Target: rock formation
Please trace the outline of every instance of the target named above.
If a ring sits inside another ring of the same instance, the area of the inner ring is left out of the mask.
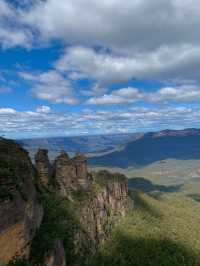
[[[56,158],[52,165],[49,163],[48,155],[48,151],[43,149],[38,151],[35,157],[35,163],[39,178],[41,182],[44,186],[48,186],[51,179],[53,183],[54,183],[58,193],[63,197],[68,197],[71,190],[83,189],[87,189],[90,183],[89,179],[89,175],[87,169],[87,162],[86,157],[82,154],[77,154],[72,160],[65,151],[62,151],[60,155]]]
[[[16,258],[31,260],[35,265],[58,266],[72,265],[81,265],[93,255],[101,242],[105,240],[110,234],[111,230],[121,217],[124,217],[128,211],[132,208],[132,203],[129,198],[126,178],[122,175],[118,174],[111,174],[105,170],[93,175],[92,180],[87,168],[87,161],[84,155],[78,153],[72,160],[64,151],[59,155],[53,164],[50,164],[47,150],[39,150],[35,157],[35,169],[32,164],[26,151],[13,142],[1,139],[0,144],[0,246],[0,263],[6,264]]]
[[[33,182],[34,176],[34,172],[33,167],[26,151],[24,150],[18,145],[10,141],[0,139],[0,218],[0,263],[7,263],[17,256],[28,258],[29,256],[31,242],[35,234],[36,230],[40,225],[43,214],[43,210],[37,198],[36,190]]]
[[[96,178],[96,182],[100,187],[99,191],[89,200],[83,206],[80,211],[79,215],[82,222],[88,229],[87,229],[91,238],[94,242],[97,247],[103,241],[107,238],[116,222],[122,217],[123,217],[129,212],[132,207],[132,202],[128,196],[128,188],[126,178],[120,174],[121,180],[113,180],[112,178],[113,176],[106,171],[101,171]],[[107,181],[106,179],[102,185],[101,178],[105,177],[106,175]],[[100,184],[97,182],[100,181]]]
[[[70,159],[68,155],[64,152],[62,152],[56,159],[54,164],[53,171],[53,178],[56,184],[58,184],[58,188],[60,195],[64,197],[68,195],[70,189],[76,190],[79,189],[87,189],[89,185],[89,177],[87,169],[87,162],[86,157],[82,154],[77,154],[74,158]]]
[[[51,168],[48,156],[48,151],[44,149],[39,149],[36,155],[35,156],[35,164],[38,174],[39,179],[42,184],[42,185],[47,186],[49,182],[49,179],[51,175]]]

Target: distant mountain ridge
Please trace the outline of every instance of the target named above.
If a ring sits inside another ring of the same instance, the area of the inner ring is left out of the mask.
[[[48,149],[49,151],[56,150],[65,150],[68,152],[78,152],[80,151],[86,153],[90,152],[105,151],[111,150],[115,149],[118,145],[123,145],[128,142],[137,138],[142,134],[139,133],[129,133],[125,134],[119,134],[97,135],[74,136],[64,137],[58,137],[40,138],[24,139],[16,141],[26,149],[30,151],[31,150],[36,150],[39,148]]]
[[[186,128],[188,129],[178,130],[172,130],[168,129],[157,132],[152,132],[146,134],[150,134],[154,137],[158,137],[175,136],[199,136],[200,134],[200,129],[190,128]]]
[[[180,159],[184,160],[189,159],[200,159],[200,129],[190,128],[192,129],[176,130],[165,130],[157,132],[151,132],[143,134],[139,138],[129,142],[121,150],[112,152],[106,155],[98,156],[90,158],[90,164],[99,166],[103,166],[120,167],[125,168],[133,166],[142,166],[147,165],[156,161],[159,161],[167,159]]]

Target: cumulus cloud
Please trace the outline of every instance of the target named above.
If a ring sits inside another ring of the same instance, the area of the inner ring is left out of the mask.
[[[200,12],[198,0],[183,1],[179,0],[156,0],[150,1],[146,0],[130,1],[123,3],[120,0],[95,2],[91,0],[81,1],[82,0],[64,1],[46,0],[48,1],[38,1],[28,12],[24,13],[22,17],[25,24],[32,28],[37,29],[41,37],[44,41],[55,39],[60,39],[72,45],[72,49],[68,49],[63,59],[60,60],[59,66],[72,71],[74,76],[85,76],[96,80],[101,83],[108,83],[126,81],[133,78],[140,79],[198,79],[200,66],[200,50],[199,46],[200,38]],[[98,52],[92,48],[86,48],[86,47],[102,46],[103,51]]]
[[[4,0],[0,0],[0,43],[5,47],[11,47],[19,45],[27,47],[49,43],[53,40],[57,39],[61,40],[68,45],[72,46],[60,61],[59,67],[72,71],[71,77],[78,78],[85,75],[102,83],[111,82],[119,82],[128,80],[132,78],[157,79],[198,79],[200,66],[200,50],[199,46],[200,40],[200,9],[198,0],[141,0],[133,1],[129,0],[123,3],[119,0],[110,1],[76,0],[64,1],[66,0],[51,0],[23,1],[25,7],[19,4],[18,8]],[[92,48],[101,47],[100,51]]]
[[[195,85],[182,85],[184,86],[170,87],[165,87],[153,93],[147,93],[144,95],[144,99],[147,101],[154,103],[159,103],[159,102],[163,103],[164,102],[168,102],[172,101],[180,103],[181,102],[199,102],[200,100],[200,87]]]
[[[118,104],[135,103],[133,102],[141,101],[149,103],[159,104],[162,103],[162,104],[172,102],[181,103],[185,103],[200,102],[200,87],[196,85],[181,85],[183,86],[168,87],[164,87],[158,90],[151,92],[145,91],[140,90],[136,88],[124,88],[116,90],[109,94],[104,94],[103,96],[90,98],[86,103],[88,104],[95,105]]]
[[[34,0],[12,1],[0,0],[0,47],[6,49],[19,46],[31,49],[46,45],[51,47],[56,39],[61,41],[65,48],[59,59],[50,66],[52,70],[45,70],[41,72],[21,72],[20,75],[30,88],[32,96],[52,103],[77,104],[82,100],[88,105],[100,105],[123,104],[122,109],[114,112],[107,110],[97,111],[93,110],[74,113],[56,113],[47,106],[39,106],[36,111],[20,112],[10,108],[0,108],[0,131],[8,134],[24,132],[31,134],[58,133],[74,134],[88,132],[93,133],[129,131],[144,130],[169,127],[185,127],[198,125],[200,114],[200,109],[184,107],[182,103],[197,103],[200,99],[200,89],[198,85],[200,73],[200,6],[198,0],[128,0],[124,3],[119,0],[104,0],[100,1],[86,0],[45,0]],[[168,85],[150,91],[130,87],[123,87],[119,89],[113,89],[116,83],[130,83],[133,79],[140,80],[156,80]],[[151,103],[152,108],[130,108],[132,103],[142,102]],[[76,85],[83,79],[87,79],[92,87],[82,89]],[[177,107],[156,107],[160,104],[178,103]],[[6,89],[2,87],[0,91],[5,93]]]
[[[78,102],[74,95],[73,89],[70,82],[58,72],[54,70],[51,71],[39,73],[35,73],[21,72],[20,75],[21,77],[29,82],[32,88],[31,90],[33,95],[34,96],[40,99],[50,101],[48,102],[57,103],[75,104]]]
[[[123,82],[134,79],[166,80],[164,81],[178,80],[182,81],[187,79],[190,80],[198,80],[199,76],[200,62],[200,50],[199,46],[194,47],[188,46],[173,47],[170,50],[169,47],[163,47],[158,50],[152,52],[138,53],[133,56],[129,55],[125,56],[104,51],[96,51],[93,49],[79,46],[77,47],[72,47],[67,49],[66,52],[55,65],[58,70],[60,71],[73,73],[78,79],[84,77],[92,79],[98,82],[102,85],[108,85],[114,83]]]
[[[142,95],[141,94],[138,89],[129,87],[128,88],[124,88],[117,90],[114,91],[110,94],[104,94],[103,96],[99,97],[95,97],[91,98],[86,102],[87,104],[96,105],[116,104],[118,104],[133,103],[140,100]]]
[[[26,28],[26,26],[21,23],[19,19],[20,17],[20,12],[13,6],[7,2],[3,0],[0,0],[0,46],[5,49],[10,48],[17,46],[22,46],[27,48],[30,47],[33,39],[31,38],[33,37],[30,29]]]
[[[104,0],[100,1],[87,0],[83,2],[82,0],[73,0],[68,1],[62,0],[48,0],[46,1],[36,1],[36,4],[27,12],[25,12],[22,19],[27,24],[37,29],[44,39],[53,39],[58,38],[71,43],[91,45],[99,45],[110,47],[117,50],[122,48],[126,49],[143,50],[153,50],[165,44],[171,45],[183,43],[199,43],[199,24],[200,20],[199,16],[200,12],[198,0],[154,0],[150,1],[146,0],[141,0],[133,1],[129,0],[123,3],[119,0],[109,1]]]

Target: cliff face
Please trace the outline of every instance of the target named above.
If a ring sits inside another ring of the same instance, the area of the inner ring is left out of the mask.
[[[98,173],[96,176],[95,186],[98,186],[97,190],[93,197],[86,201],[82,206],[79,211],[80,218],[82,223],[86,227],[90,237],[94,242],[96,247],[109,236],[113,227],[121,217],[123,217],[129,212],[132,207],[132,203],[128,196],[128,189],[126,180],[122,175],[120,180],[108,179],[113,176],[104,171]],[[102,185],[101,178],[105,177],[107,178]]]
[[[39,226],[42,219],[43,211],[38,201],[35,187],[33,182],[34,174],[34,170],[28,156],[27,152],[18,145],[10,141],[2,139],[0,141],[0,218],[0,262],[7,263],[15,257],[18,256],[28,258],[30,251],[30,245],[36,230]]]
[[[49,162],[47,150],[39,150],[35,157],[35,170],[26,151],[16,144],[2,139],[0,142],[0,180],[1,184],[0,197],[0,242],[0,261],[5,263],[5,264],[17,257],[21,258],[24,257],[29,260],[35,265],[57,266],[74,265],[85,265],[90,256],[94,254],[100,243],[108,237],[113,227],[122,216],[123,218],[132,207],[132,203],[128,196],[128,191],[126,178],[122,175],[118,174],[111,174],[105,170],[92,175],[88,173],[87,166],[87,161],[84,155],[78,154],[72,159],[63,151],[52,164]],[[37,191],[33,180],[39,180],[37,184]],[[37,198],[40,198],[40,205]]]

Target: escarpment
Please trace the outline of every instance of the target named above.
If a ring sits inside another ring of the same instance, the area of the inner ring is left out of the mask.
[[[0,261],[6,265],[11,261],[22,259],[30,262],[34,265],[62,266],[67,265],[87,265],[88,260],[96,251],[100,243],[105,240],[109,236],[114,225],[132,209],[132,203],[128,195],[127,181],[124,175],[118,174],[111,174],[106,171],[102,171],[92,174],[88,173],[86,157],[82,154],[77,154],[74,158],[70,158],[64,151],[56,158],[54,162],[50,162],[48,156],[48,151],[44,150],[39,150],[35,156],[35,167],[32,165],[27,152],[18,145],[13,142],[2,139],[0,141],[0,179],[1,183],[0,198],[0,213],[1,217],[0,224]]]
[[[84,201],[84,199],[80,199],[82,202],[82,208],[80,208],[80,218],[82,222],[87,228],[89,234],[91,238],[94,242],[97,247],[103,241],[107,238],[116,222],[118,221],[120,217],[124,217],[127,213],[132,207],[132,202],[128,196],[128,189],[126,179],[124,175],[118,174],[111,174],[106,171],[101,171],[94,175],[93,191],[96,191],[91,198]]]
[[[6,264],[17,256],[28,258],[30,253],[31,242],[35,234],[36,230],[40,225],[43,215],[43,209],[38,200],[36,189],[34,183],[34,169],[28,156],[27,152],[18,145],[11,141],[0,139],[0,262]]]

